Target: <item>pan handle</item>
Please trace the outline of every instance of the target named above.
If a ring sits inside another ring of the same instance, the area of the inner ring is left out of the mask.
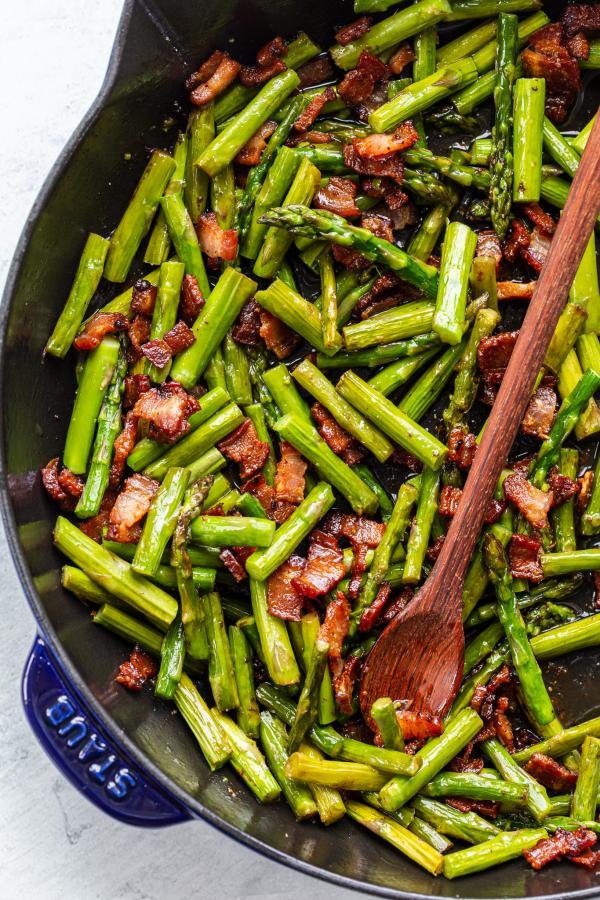
[[[132,825],[155,827],[179,823],[190,818],[187,812],[159,786],[155,780],[128,757],[113,739],[108,737],[68,683],[50,649],[39,635],[35,640],[23,673],[22,692],[24,708],[30,725],[39,742],[58,768],[76,788],[98,807],[114,818]]]

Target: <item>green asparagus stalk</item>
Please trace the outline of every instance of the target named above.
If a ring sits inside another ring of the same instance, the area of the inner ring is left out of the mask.
[[[64,358],[77,334],[86,312],[100,282],[110,241],[94,233],[90,233],[84,246],[67,300],[50,337],[45,345],[45,352],[60,358]]]
[[[589,536],[597,534],[600,530],[600,456],[596,462],[594,474],[592,493],[588,503],[581,517],[581,530],[584,535]],[[576,547],[565,547],[564,550],[574,550]]]
[[[426,334],[430,337],[432,327],[435,308],[429,301],[413,301],[377,314],[363,321],[344,327],[343,332],[345,345],[349,351],[362,350],[376,345],[389,343]]]
[[[478,383],[477,374],[477,349],[481,340],[491,335],[500,321],[500,315],[492,309],[483,309],[477,313],[473,326],[463,353],[458,364],[453,393],[443,415],[444,422],[448,430],[467,424],[467,415],[475,401]]]
[[[275,315],[291,328],[307,340],[309,344],[327,355],[334,355],[341,346],[341,338],[338,333],[333,347],[325,347],[322,335],[322,320],[319,312],[315,305],[310,303],[286,285],[279,279],[275,279],[267,289],[258,291],[255,296],[256,301],[265,309]]]
[[[299,820],[314,816],[318,811],[309,788],[292,777],[287,770],[289,761],[286,747],[288,738],[285,727],[272,713],[263,711],[261,715],[260,732],[261,741],[269,766],[281,788],[285,797],[295,816]]]
[[[196,339],[194,344],[175,357],[170,376],[188,389],[193,386],[204,371],[215,350],[220,344],[244,305],[256,291],[256,283],[233,268],[229,268],[224,271],[194,324],[192,330]]]
[[[391,363],[366,382],[387,397],[403,385],[410,381],[413,376],[437,355],[438,348],[434,347],[418,356],[403,358]]]
[[[405,744],[401,726],[398,720],[395,703],[388,697],[376,699],[371,708],[371,716],[377,727],[385,748],[400,751],[404,751]]]
[[[240,254],[249,259],[256,259],[261,249],[268,227],[258,220],[273,207],[281,205],[289,190],[302,160],[301,154],[285,146],[279,149],[256,196],[252,214],[245,234],[241,242]]]
[[[580,747],[588,735],[595,738],[600,737],[600,716],[565,729],[559,733],[543,741],[516,752],[513,757],[514,761],[520,765],[524,764],[536,753],[541,753],[553,757],[560,757]]]
[[[168,261],[161,265],[158,289],[152,320],[150,335],[151,340],[162,339],[172,329],[176,322],[179,303],[181,286],[185,270],[184,264],[177,261]],[[153,382],[162,383],[169,373],[170,364],[160,369],[148,363],[147,373]]]
[[[584,328],[584,333],[598,333],[600,329],[600,290],[598,280],[598,267],[597,263],[595,234],[592,232],[571,287],[568,299],[573,303],[583,307],[588,313]]]
[[[461,341],[464,330],[466,302],[470,271],[476,245],[476,236],[467,225],[457,222],[451,222],[447,228],[442,252],[439,285],[433,324],[433,330],[438,333],[444,342],[456,345]]]
[[[150,265],[160,265],[168,260],[171,248],[171,243],[167,224],[163,211],[159,209],[148,241],[143,261]],[[175,169],[164,193],[178,193],[182,195],[185,183],[185,172],[188,144],[187,134],[179,134],[177,138],[173,152],[173,157],[175,161]]]
[[[291,754],[298,748],[310,728],[314,725],[318,718],[320,688],[327,663],[329,644],[324,640],[318,637],[314,643],[307,668],[304,682],[297,706],[294,721],[291,727],[288,740],[288,750]]]
[[[215,137],[214,111],[213,104],[208,104],[202,108],[192,111],[188,119],[187,131],[188,141],[188,150],[186,159],[184,195],[185,203],[193,222],[197,222],[201,214],[205,211],[208,199],[209,187],[208,177],[204,171],[194,163]]]
[[[185,468],[172,467],[167,472],[159,489],[153,498],[132,564],[134,571],[150,577],[155,574],[164,551],[176,527],[179,509],[189,482],[189,473]]]
[[[86,604],[91,603],[95,605],[111,604],[118,606],[119,602],[100,586],[93,581],[81,570],[74,566],[65,565],[61,569],[61,585],[66,589],[70,591]],[[160,653],[160,643],[158,650]]]
[[[503,239],[508,228],[513,190],[512,116],[513,110],[513,89],[516,76],[516,60],[518,37],[518,18],[511,14],[501,13],[498,20],[498,47],[496,59],[496,84],[494,89],[495,123],[492,132],[492,152],[490,161],[491,183],[490,188],[491,220],[498,236]]]
[[[272,542],[275,531],[275,522],[269,519],[241,516],[201,515],[192,523],[191,534],[192,540],[201,545],[219,547],[244,546],[253,547],[269,547]]]
[[[246,784],[261,803],[269,803],[277,799],[281,792],[280,788],[268,767],[266,762],[255,741],[228,716],[214,708],[211,714],[226,736],[231,749],[230,763]]]
[[[319,636],[320,622],[317,612],[310,612],[303,615],[299,628],[300,641],[301,645],[299,651],[302,658],[304,671],[308,672],[316,642]],[[326,665],[319,688],[318,703],[318,720],[321,725],[328,724],[335,721],[337,717],[337,713],[329,669]],[[292,626],[290,622],[290,631]]]
[[[447,455],[447,449],[440,441],[394,406],[390,401],[352,372],[346,371],[337,384],[337,391],[356,408],[363,410],[367,417],[396,443],[419,458],[423,464],[435,470],[440,467]]]
[[[469,56],[491,41],[495,39],[499,21],[495,18],[489,21],[479,25],[437,49],[437,61],[439,65],[444,65]],[[496,16],[496,10],[492,15]]]
[[[483,18],[500,13],[521,13],[526,11],[540,9],[541,0],[493,0],[462,0],[454,0],[451,12],[446,21],[454,21],[477,18]]]
[[[219,594],[214,591],[203,596],[202,600],[209,646],[209,658],[208,675],[212,693],[218,710],[222,712],[239,707],[239,700],[234,670],[229,643],[227,636]]]
[[[217,449],[213,447],[207,451],[187,466],[190,473],[190,484],[207,475],[212,475],[224,468],[227,462],[225,458]]]
[[[316,362],[319,369],[338,368],[354,368],[363,367],[374,368],[391,361],[422,355],[427,351],[441,346],[439,336],[433,332],[427,332],[413,338],[406,340],[360,350],[347,352],[340,351],[333,357],[328,357],[321,353],[317,353]],[[432,318],[433,308],[430,304],[429,314]]]
[[[424,821],[437,829],[440,833],[468,843],[477,844],[486,842],[500,833],[499,829],[474,812],[464,813],[436,800],[419,795],[413,799],[410,805]]]
[[[571,395],[578,387],[583,377],[584,373],[575,350],[573,349],[567,355],[563,361],[559,371],[558,391],[564,403],[568,402]],[[600,429],[600,409],[594,397],[590,396],[579,411],[579,416],[574,426],[574,432],[577,440],[583,440],[597,433]]]
[[[543,124],[543,143],[544,149],[548,154],[564,171],[568,175],[573,178],[580,162],[580,156],[558,130],[554,124],[546,117],[544,117]]]
[[[296,751],[289,758],[285,767],[286,774],[291,778],[297,781],[326,785],[337,789],[353,791],[378,790],[386,783],[387,776],[370,766],[360,763],[340,761],[323,760],[317,761],[312,758]]]
[[[339,755],[339,759],[368,766],[390,775],[398,775],[410,777],[419,771],[421,764],[421,759],[401,751],[378,747],[349,738],[344,738]]]
[[[545,79],[533,78],[520,78],[516,80],[514,92],[514,120],[513,149],[514,167],[513,198],[514,202],[524,202],[539,201],[541,194],[541,176],[545,86]]]
[[[440,874],[445,863],[441,853],[430,846],[422,839],[397,822],[366,805],[355,801],[348,801],[346,808],[349,816],[385,840],[412,860],[434,875]]]
[[[439,473],[429,468],[425,468],[422,474],[416,513],[412,523],[406,549],[406,556],[402,581],[406,584],[415,584],[419,582],[432,528],[434,516],[437,511],[441,478]]]
[[[225,370],[222,352],[220,347],[217,347],[207,365],[204,372],[204,378],[209,389],[213,390],[217,388],[221,388],[227,392],[227,385],[225,375]]]
[[[528,773],[521,768],[510,754],[496,738],[490,738],[483,742],[481,746],[486,754],[505,781],[526,786],[527,790],[527,807],[536,820],[540,823],[550,813],[551,805],[545,788],[541,785]]]
[[[321,285],[321,302],[322,338],[323,345],[325,350],[339,349],[340,339],[337,329],[338,306],[336,282],[332,256],[330,252],[325,252],[319,258]]]
[[[287,725],[290,726],[294,720],[295,714],[295,707],[289,697],[273,685],[264,682],[257,687],[256,693],[260,704],[271,712]],[[315,725],[310,729],[309,736],[311,741],[317,749],[329,756],[337,757],[342,749],[344,739],[332,727]]]
[[[220,768],[231,758],[232,752],[231,745],[223,728],[206,704],[202,697],[189,677],[183,673],[174,695],[175,704],[197,741],[212,772]]]
[[[576,783],[571,806],[571,816],[577,820],[594,820],[596,816],[596,809],[600,784],[600,739],[587,735],[583,742],[578,778]]]
[[[308,424],[312,424],[309,408],[307,403],[300,395],[286,366],[281,364],[264,372],[262,379],[282,415],[289,413],[303,420]]]
[[[563,363],[575,344],[585,325],[587,314],[585,307],[575,302],[568,302],[563,309],[544,358],[544,365],[553,371],[558,373]]]
[[[270,677],[275,684],[284,686],[295,684],[300,680],[300,673],[297,665],[284,621],[272,615],[268,610],[267,595],[267,586],[265,581],[259,581],[252,577],[250,581],[250,591],[253,613],[260,638],[261,646],[267,669]]]
[[[526,786],[506,782],[499,779],[484,777],[478,774],[466,773],[445,772],[437,775],[423,788],[423,795],[430,797],[466,797],[476,800],[485,800],[520,806],[524,805],[528,795]]]
[[[270,432],[267,425],[264,409],[260,403],[253,403],[245,407],[245,414],[250,418],[253,423],[259,439],[269,445],[269,456],[262,471],[265,481],[269,484],[274,484],[274,480],[276,468],[275,454]]]
[[[230,625],[228,633],[239,703],[237,710],[237,724],[248,737],[257,738],[259,734],[260,714],[255,689],[251,647],[242,629],[235,625]]]
[[[155,149],[143,173],[126,210],[111,238],[103,274],[108,281],[121,282],[126,279],[134,256],[148,231],[157,209],[159,202],[176,166],[175,159],[163,152]]]
[[[551,518],[555,536],[557,552],[570,552],[576,550],[577,543],[575,529],[574,506],[574,499],[571,498],[551,511]],[[575,448],[562,448],[559,457],[559,467],[560,473],[574,480],[578,477],[579,453]]]
[[[486,192],[490,186],[490,174],[483,169],[479,169],[459,163],[451,158],[433,154],[428,150],[416,146],[403,153],[404,161],[411,166],[432,170],[465,187],[474,187]]]
[[[471,145],[470,152],[470,157],[472,165],[488,166],[490,161],[492,150],[492,139],[491,138],[476,138]]]
[[[88,354],[82,371],[68,428],[63,455],[63,464],[76,474],[84,474],[87,468],[98,417],[118,362],[120,346],[118,339],[107,335],[97,347]]]
[[[597,571],[600,567],[600,549],[594,548],[563,552],[554,552],[542,554],[541,560],[544,573],[544,577],[550,578],[585,571]]]
[[[500,834],[481,844],[450,853],[444,857],[443,873],[445,877],[451,879],[471,874],[518,857],[525,851],[533,847],[541,840],[548,836],[548,832],[543,828],[536,829],[523,829]]]
[[[180,194],[165,194],[161,199],[160,203],[168,226],[169,234],[179,259],[184,263],[186,273],[194,275],[203,294],[206,298],[210,293],[210,288],[196,232],[192,220]]]
[[[432,365],[427,369],[404,395],[398,405],[398,410],[417,422],[422,418],[438,397],[450,379],[457,365],[463,356],[467,343],[466,336],[457,346],[450,346],[442,355],[435,359]]]
[[[183,625],[179,614],[169,627],[162,641],[160,666],[155,685],[155,695],[163,699],[173,699],[182,675],[185,655],[185,642]]]
[[[426,262],[433,252],[443,231],[446,226],[450,208],[444,204],[436,204],[425,216],[418,230],[412,237],[408,247],[408,253],[412,256]]]
[[[344,816],[346,809],[343,799],[340,793],[335,789],[325,785],[315,784],[308,784],[314,799],[318,812],[321,823],[325,825],[329,825],[334,823]],[[300,746],[301,753],[317,761],[324,759],[320,751],[307,742],[303,742]]]
[[[584,128],[579,132],[573,140],[573,148],[581,155],[585,149],[587,142],[595,121],[596,115],[594,115]]]
[[[92,617],[92,622],[97,625],[101,625],[128,642],[139,646],[156,656],[160,656],[162,644],[164,637],[162,633],[109,602],[104,602]]]
[[[366,229],[350,225],[341,217],[323,210],[310,209],[305,206],[292,204],[273,209],[267,214],[261,217],[261,222],[290,230],[290,232],[315,239],[321,238],[330,240],[337,244],[354,249],[362,253],[368,258],[401,274],[403,279],[421,289],[429,297],[435,296],[437,288],[437,273],[434,268],[410,256],[399,248],[384,239],[377,237]]]

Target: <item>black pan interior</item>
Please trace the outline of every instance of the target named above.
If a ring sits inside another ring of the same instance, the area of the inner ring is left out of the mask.
[[[277,857],[344,883],[386,894],[450,897],[500,898],[594,893],[594,876],[578,867],[554,867],[535,875],[519,862],[457,883],[432,878],[384,844],[345,820],[329,831],[317,825],[297,825],[283,802],[262,809],[232,773],[209,774],[191,736],[169,707],[154,701],[149,692],[134,697],[114,684],[115,666],[125,653],[122,642],[90,624],[88,611],[58,586],[61,560],[51,547],[50,532],[57,511],[46,499],[38,474],[39,466],[62,451],[74,390],[73,366],[42,357],[42,348],[62,305],[86,234],[91,230],[108,234],[118,220],[143,167],[149,147],[170,147],[176,131],[168,122],[180,116],[183,79],[192,66],[217,47],[233,46],[233,53],[251,59],[259,46],[275,34],[292,36],[301,28],[328,46],[333,26],[352,17],[350,0],[310,5],[289,0],[183,0],[146,3],[131,0],[125,7],[116,58],[103,97],[61,161],[26,230],[10,277],[5,309],[2,366],[4,482],[15,519],[7,521],[25,586],[39,621],[81,690],[88,692],[99,715],[162,771],[164,781],[192,810]],[[557,697],[566,724],[599,712],[598,681],[599,655],[586,654],[551,666]],[[593,83],[568,126],[575,129],[588,120],[599,100]]]

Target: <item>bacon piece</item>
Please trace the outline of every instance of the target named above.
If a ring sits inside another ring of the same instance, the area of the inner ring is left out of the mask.
[[[577,479],[580,487],[580,491],[577,500],[577,510],[579,514],[583,513],[587,507],[591,495],[594,478],[594,471],[590,469]]]
[[[198,284],[196,276],[187,273],[183,278],[181,292],[179,310],[179,314],[184,321],[191,327],[205,304],[205,300]]]
[[[359,632],[366,633],[372,630],[377,624],[390,598],[392,589],[389,583],[383,581],[379,588],[375,598],[369,607],[365,609],[361,616],[358,627]]]
[[[577,773],[571,771],[559,762],[544,754],[540,753],[534,753],[525,766],[526,771],[545,787],[554,791],[561,793],[567,793],[571,792],[577,781]]]
[[[71,481],[70,479],[64,481],[60,478],[62,473],[59,469],[60,457],[55,457],[46,464],[41,470],[42,483],[47,492],[54,501],[59,504],[64,511],[72,512],[75,507],[75,499],[80,495],[81,491],[73,493],[69,488]],[[79,478],[71,473],[70,470],[66,470],[73,479]]]
[[[241,165],[248,166],[254,166],[259,163],[263,152],[266,147],[266,143],[277,127],[277,123],[267,120],[259,128],[239,152],[235,158],[235,162]]]
[[[463,428],[457,426],[452,428],[448,436],[448,447],[449,449],[448,460],[456,465],[462,470],[468,470],[472,464],[477,448],[477,444],[475,435],[470,433],[466,433]]]
[[[335,31],[335,35],[337,43],[344,46],[356,40],[366,34],[370,29],[372,20],[370,16],[363,15],[357,19],[339,28]]]
[[[393,233],[390,219],[386,216],[378,213],[370,212],[362,215],[361,222],[361,227],[365,228],[378,237],[393,243]]]
[[[329,602],[326,608],[324,620],[319,630],[319,638],[326,641],[329,645],[328,661],[332,673],[334,677],[341,674],[343,668],[341,653],[343,642],[349,631],[350,619],[350,606],[343,592],[338,591],[335,599]]]
[[[398,75],[403,71],[406,66],[414,61],[415,55],[413,50],[409,43],[403,43],[395,52],[390,59],[388,65],[393,74]]]
[[[492,720],[492,724],[497,737],[506,748],[512,753],[514,749],[514,743],[512,726],[505,712],[501,710],[495,710]]]
[[[118,313],[108,313],[98,312],[84,325],[84,329],[80,333],[74,340],[73,345],[77,350],[84,351],[90,351],[95,349],[106,335],[129,329],[129,320],[125,315]]]
[[[386,525],[361,516],[350,514],[343,514],[339,522],[339,536],[345,537],[348,540],[355,546],[364,545],[369,548],[374,548],[378,546],[385,531]]]
[[[502,259],[502,249],[499,238],[494,230],[489,229],[485,229],[477,232],[477,241],[476,256],[481,257],[492,257],[495,261],[497,269]]]
[[[580,857],[582,853],[593,847],[597,840],[596,834],[592,831],[581,826],[575,831],[571,832],[561,828],[557,828],[556,832],[550,837],[541,840],[532,848],[523,852],[525,859],[537,872],[553,861],[566,857]]]
[[[338,94],[342,100],[350,106],[355,106],[363,102],[369,98],[375,87],[375,79],[370,73],[364,70],[355,69],[346,73],[338,88]]]
[[[149,654],[137,647],[135,647],[131,652],[129,660],[121,664],[117,675],[115,681],[132,691],[140,691],[145,682],[149,679],[155,677],[158,672],[158,664]]]
[[[488,337],[482,339],[479,343],[477,351],[477,360],[478,366],[481,371],[504,369],[508,366],[519,332],[516,331],[512,332],[506,332]]]
[[[243,66],[240,70],[239,75],[239,79],[242,84],[249,87],[261,85],[277,74],[285,70],[287,65],[279,58],[285,51],[285,46],[281,49],[281,44],[276,44],[277,38],[259,51],[257,58],[257,65],[253,66]],[[259,59],[263,60],[262,64]]]
[[[151,385],[149,377],[143,374],[127,375],[124,381],[124,388],[122,404],[124,409],[128,410],[133,407],[141,395],[150,389]]]
[[[408,604],[414,595],[413,589],[405,587],[385,609],[381,617],[381,625],[388,625]]]
[[[443,733],[443,722],[440,717],[421,712],[413,711],[408,709],[398,711],[396,714],[402,729],[405,740],[424,740],[438,736]]]
[[[134,317],[129,327],[128,333],[130,344],[128,355],[130,362],[134,362],[140,359],[142,355],[141,346],[150,340],[151,320],[143,315],[139,314]]]
[[[355,197],[357,193],[357,185],[349,179],[339,176],[332,176],[326,186],[319,188],[315,196],[313,205],[317,208],[329,211],[347,218],[359,217],[361,213],[355,203]]]
[[[197,106],[204,106],[216,99],[235,79],[241,69],[240,64],[231,58],[227,52],[216,50],[202,66],[186,81],[186,87],[191,88],[190,101]]]
[[[259,333],[267,348],[276,355],[279,360],[286,359],[296,348],[301,340],[299,336],[283,322],[273,314],[261,308],[259,311],[259,318],[260,322]]]
[[[350,581],[347,593],[349,598],[353,600],[357,598],[360,590],[362,576],[367,567],[367,559],[368,549],[366,545],[362,544],[354,544],[354,556],[352,564]]]
[[[240,476],[244,479],[250,478],[262,471],[269,454],[269,445],[259,439],[255,428],[251,420],[247,418],[240,426],[218,444],[219,450],[230,459],[241,465]]]
[[[302,143],[325,144],[334,143],[334,138],[329,133],[313,130],[296,133],[289,138],[288,137],[287,145],[291,147],[297,146]]]
[[[448,485],[444,485],[440,493],[438,507],[439,514],[446,517],[453,517],[457,511],[463,492],[461,488]]]
[[[138,428],[138,418],[131,410],[127,415],[122,429],[115,441],[113,457],[110,473],[110,484],[114,486],[119,483],[122,477],[126,461],[133,449],[137,440]]]
[[[281,458],[277,465],[275,479],[275,496],[276,500],[289,502],[297,505],[303,501],[305,488],[305,473],[307,469],[307,464],[297,450],[292,445],[285,441],[281,441]]]
[[[507,301],[515,299],[531,300],[537,281],[529,282],[502,281],[497,283],[497,292],[499,300]]]
[[[244,305],[238,317],[232,330],[232,335],[235,341],[246,346],[256,347],[260,346],[261,342],[260,328],[261,326],[261,307],[253,298]]]
[[[292,128],[297,132],[303,132],[310,128],[321,113],[326,103],[335,100],[336,96],[334,91],[331,87],[327,87],[319,94],[313,97],[295,121]]]
[[[266,66],[271,65],[277,59],[286,54],[288,47],[282,36],[276,36],[259,50],[256,56],[257,63],[261,66]]]
[[[247,574],[244,567],[231,548],[225,548],[220,552],[219,557],[234,579],[239,583],[247,579]]]
[[[524,261],[533,268],[536,272],[540,272],[546,259],[550,249],[551,239],[548,235],[544,234],[536,227],[531,234],[531,238],[528,247],[522,250],[520,255]]]
[[[355,250],[334,244],[331,248],[334,260],[350,271],[360,271],[369,267],[372,263],[367,258]]]
[[[102,543],[108,525],[109,515],[109,508],[103,509],[101,508],[100,512],[96,515],[79,523],[79,529],[87,536],[98,543]],[[112,497],[111,502],[112,505]]]
[[[300,556],[292,555],[268,578],[267,595],[268,607],[271,614],[279,618],[291,621],[300,621],[303,607],[303,595],[297,590],[295,583],[305,567],[306,561]]]
[[[344,715],[350,715],[354,712],[353,705],[353,695],[355,686],[361,666],[361,662],[359,656],[351,655],[344,662],[341,672],[333,677],[333,687],[336,704],[340,712]]]
[[[171,362],[172,354],[169,344],[165,340],[157,339],[146,342],[141,348],[142,354],[158,369],[163,369]]]
[[[149,423],[149,438],[166,443],[173,443],[189,430],[189,417],[200,408],[197,400],[186,392],[179,383],[171,381],[153,388],[141,396],[133,409],[133,415]]]
[[[537,583],[543,580],[543,572],[541,564],[541,545],[539,541],[524,535],[514,534],[511,539],[509,550],[509,563],[511,574],[514,578],[522,578]]]
[[[552,468],[549,474],[548,483],[553,495],[553,507],[556,507],[578,495],[581,488],[577,481],[559,473],[556,467]]]
[[[238,245],[238,235],[236,229],[223,229],[218,225],[216,214],[212,212],[202,214],[199,218],[196,228],[201,249],[210,259],[221,259],[227,261],[232,261],[236,258]]]
[[[600,849],[596,850],[588,850],[581,854],[569,857],[570,862],[577,864],[591,870],[595,869],[600,863]]]
[[[301,596],[315,599],[330,592],[345,576],[345,568],[342,554],[335,537],[320,531],[314,531],[310,537],[310,544],[307,556],[306,564],[301,573],[294,577],[292,583]]]
[[[418,141],[418,134],[411,121],[403,122],[393,133],[374,134],[361,138],[354,138],[352,144],[354,151],[360,158],[377,159],[391,154],[408,150]]]
[[[449,770],[456,772],[467,772],[476,773],[480,772],[484,765],[483,759],[479,758],[472,758],[475,742],[470,741],[461,755],[457,755],[449,764]]]
[[[136,473],[126,479],[123,490],[119,494],[110,512],[109,521],[108,539],[124,543],[136,543],[139,539],[141,530],[138,524],[144,518],[159,487],[159,482],[141,474]]]
[[[372,157],[360,156],[351,144],[346,144],[343,149],[344,161],[347,167],[362,175],[371,176],[375,178],[386,177],[400,185],[404,177],[404,165],[399,155],[394,153],[383,156]]]
[[[474,812],[490,818],[496,818],[500,809],[500,804],[492,801],[478,800],[472,800],[465,798],[445,798],[445,804],[465,813]]]
[[[139,314],[151,317],[153,313],[158,290],[157,286],[152,285],[146,279],[140,279],[134,283],[132,290],[132,299],[130,308],[131,314],[135,315]]]
[[[534,528],[541,529],[548,527],[547,515],[552,505],[553,496],[551,491],[547,492],[541,491],[520,474],[512,474],[505,479],[503,487],[505,497],[509,502],[513,503]]]
[[[520,211],[536,226],[540,233],[550,236],[556,231],[556,224],[554,220],[537,202],[525,203],[520,205]]]
[[[557,398],[555,391],[550,387],[540,386],[530,400],[522,422],[521,429],[524,433],[542,440],[547,438],[555,417]]]
[[[398,277],[393,273],[387,273],[378,276],[370,289],[362,295],[355,307],[356,311],[361,314],[374,305],[384,298],[392,291],[396,297],[399,288],[402,283]]]
[[[321,436],[336,455],[340,456],[346,463],[351,464],[359,461],[364,455],[361,447],[357,441],[343,429],[320,403],[315,403],[311,408],[311,414],[316,423]]]
[[[522,221],[514,218],[511,222],[509,231],[504,243],[503,250],[503,255],[507,262],[514,263],[524,250],[529,246],[530,238],[530,233]]]
[[[566,6],[561,15],[561,21],[566,37],[571,38],[582,32],[589,37],[600,36],[600,6],[596,3],[594,4],[579,4]]]
[[[545,78],[546,84],[546,100],[545,107],[546,115],[557,125],[565,120],[581,89],[581,78],[579,66],[565,44],[565,34],[561,24],[555,23],[544,26],[529,37],[530,46],[521,53],[524,76]]]
[[[171,330],[164,335],[164,340],[170,349],[173,355],[181,352],[195,343],[195,336],[189,327],[184,321],[179,320]]]
[[[269,518],[280,524],[287,520],[296,507],[290,502],[276,500],[274,487],[266,483],[264,476],[260,474],[245,482],[241,487],[242,492],[247,492],[251,493],[258,498]]]
[[[318,85],[334,78],[334,70],[329,57],[319,57],[301,66],[297,71],[300,81],[300,88]]]

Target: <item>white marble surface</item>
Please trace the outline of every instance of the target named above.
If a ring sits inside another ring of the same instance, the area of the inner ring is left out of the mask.
[[[0,900],[94,900],[164,900],[192,898],[268,898],[348,900],[358,896],[263,859],[199,821],[160,831],[136,830],[112,821],[81,797],[55,770],[29,731],[21,709],[19,676],[36,630],[3,540],[0,546],[0,590],[2,598],[2,650],[0,662]],[[2,123],[2,165],[4,173],[0,211],[0,287],[3,283],[19,233],[46,174],[66,140],[99,90],[119,16],[122,0],[23,0],[2,3],[2,51],[0,55],[0,119]]]

